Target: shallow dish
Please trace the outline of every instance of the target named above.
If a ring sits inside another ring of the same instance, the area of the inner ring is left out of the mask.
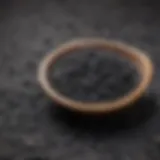
[[[123,108],[128,106],[132,103],[140,98],[143,94],[149,85],[152,79],[153,71],[153,66],[152,62],[148,56],[142,51],[138,49],[117,41],[111,41],[104,39],[96,39],[93,38],[89,39],[81,39],[73,40],[69,42],[62,45],[55,50],[51,53],[46,56],[42,61],[38,69],[38,81],[39,81],[42,88],[48,96],[65,108],[77,111],[89,113],[103,113],[115,111]],[[140,80],[135,89],[131,90],[128,94],[115,100],[103,102],[84,102],[71,99],[63,95],[56,90],[50,83],[48,77],[50,69],[50,67],[54,65],[60,58],[80,49],[87,49],[85,48],[98,49],[102,49],[108,51],[113,51],[122,56],[126,58],[134,64],[138,71],[140,76]]]

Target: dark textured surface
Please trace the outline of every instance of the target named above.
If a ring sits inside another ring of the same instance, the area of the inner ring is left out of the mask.
[[[118,54],[101,50],[93,50],[82,50],[71,53],[64,57],[59,59],[56,64],[51,67],[49,77],[51,85],[56,88],[58,92],[70,98],[81,101],[108,101],[117,99],[127,94],[137,87],[135,86],[138,84],[140,77],[138,73],[137,69],[130,61],[123,57],[123,58]]]
[[[0,79],[0,145],[0,159],[9,158],[13,159],[13,157],[18,160],[33,156],[46,157],[56,160],[97,160],[101,159],[110,160],[160,160],[159,152],[160,118],[159,104],[160,76],[160,58],[159,54],[160,48],[159,44],[160,40],[160,35],[159,6],[158,1],[146,1],[106,0],[82,0],[80,1],[72,0],[2,0],[0,2],[0,68],[1,72]],[[51,49],[67,40],[81,36],[100,36],[108,38],[122,40],[147,51],[155,63],[156,72],[153,82],[148,91],[148,96],[140,100],[141,101],[128,111],[123,111],[117,115],[100,118],[86,117],[82,117],[57,108],[42,92],[36,80],[36,74],[37,66],[43,56],[45,56]]]

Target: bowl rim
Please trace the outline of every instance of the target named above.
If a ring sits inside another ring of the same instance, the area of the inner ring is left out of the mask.
[[[41,87],[48,96],[53,100],[62,106],[68,109],[77,111],[81,112],[92,113],[103,113],[115,111],[126,107],[130,104],[139,99],[145,91],[149,85],[152,79],[153,75],[153,64],[151,60],[148,55],[144,52],[136,48],[122,42],[110,40],[108,40],[101,38],[82,38],[78,39],[72,40],[61,45],[56,49],[50,53],[46,55],[42,61],[41,61],[39,66],[38,69],[38,75],[37,75],[39,83],[40,83]],[[90,48],[92,49],[97,48],[109,50],[126,57],[137,67],[137,71],[139,72],[141,77],[139,82],[135,88],[125,95],[115,100],[103,102],[84,102],[71,99],[58,92],[50,83],[48,78],[48,74],[50,67],[51,66],[52,66],[56,63],[58,59],[72,52],[73,51],[81,49],[87,49],[85,48]]]

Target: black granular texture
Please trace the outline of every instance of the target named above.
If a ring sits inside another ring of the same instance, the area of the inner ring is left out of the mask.
[[[102,101],[113,100],[123,96],[131,91],[136,85],[138,81],[138,75],[137,70],[133,64],[128,60],[124,58],[126,57],[121,57],[117,54],[113,53],[106,53],[103,51],[91,51],[81,51],[62,58],[52,68],[50,71],[50,81],[53,86],[62,94],[66,96],[75,100],[84,101]]]

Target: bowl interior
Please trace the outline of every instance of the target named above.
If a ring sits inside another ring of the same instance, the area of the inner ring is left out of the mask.
[[[50,66],[48,77],[50,83],[55,90],[67,98],[71,98],[78,101],[89,102],[100,102],[110,100],[114,101],[119,98],[123,97],[130,92],[135,89],[140,81],[141,76],[137,66],[131,60],[124,56],[123,57],[115,52],[102,49],[91,49],[79,49],[71,52],[58,59],[55,63]],[[113,86],[107,86],[105,81],[108,81]],[[119,85],[114,87],[113,85]],[[109,75],[106,77],[107,73]],[[82,87],[84,89],[82,92]],[[71,77],[68,76],[71,75]],[[81,82],[84,81],[84,83]],[[115,95],[110,94],[116,94]]]

